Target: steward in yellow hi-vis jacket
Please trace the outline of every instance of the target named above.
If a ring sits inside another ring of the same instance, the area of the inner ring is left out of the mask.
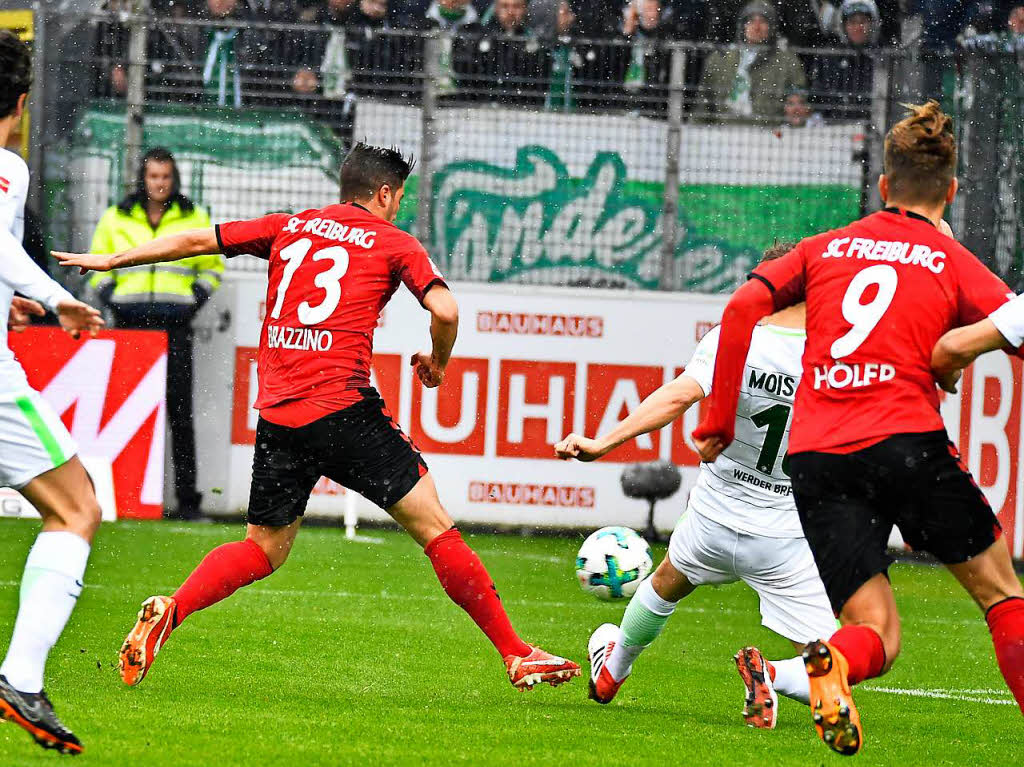
[[[166,331],[168,339],[167,408],[171,436],[178,518],[193,519],[201,515],[201,496],[196,487],[196,464],[193,419],[193,316],[220,286],[224,263],[221,255],[205,255],[162,264],[97,273],[90,283],[104,302],[111,308],[117,327]],[[181,193],[179,173],[173,157],[166,149],[155,148],[146,153],[140,166],[137,189],[102,215],[93,236],[91,253],[117,253],[164,235],[211,226],[208,214]]]

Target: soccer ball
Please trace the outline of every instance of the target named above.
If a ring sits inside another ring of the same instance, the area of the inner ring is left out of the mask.
[[[651,549],[645,540],[632,529],[618,526],[600,528],[590,535],[581,546],[576,561],[576,573],[582,590],[602,600],[608,601],[631,597],[641,583],[651,572],[653,565]]]

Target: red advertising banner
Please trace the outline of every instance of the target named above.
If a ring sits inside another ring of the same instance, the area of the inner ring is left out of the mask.
[[[58,328],[37,327],[10,336],[10,346],[26,371],[29,382],[58,413],[78,444],[82,455],[103,457],[112,463],[118,517],[160,518],[163,507],[165,406],[167,349],[165,333],[148,331],[106,331],[84,340],[74,340]]]
[[[1024,558],[1024,536],[1020,521],[1024,475],[1020,459],[1021,446],[1024,435],[1022,428],[1021,401],[1024,391],[1021,360],[997,352],[982,356],[964,375],[958,395],[946,398],[942,407],[948,431],[957,443],[963,460],[984,492],[998,517],[1011,552],[1018,558]]]
[[[488,523],[558,526],[644,525],[647,505],[623,496],[619,479],[625,463],[661,458],[673,461],[683,472],[682,491],[659,506],[656,524],[668,531],[685,508],[700,462],[690,437],[706,402],[663,430],[628,442],[604,460],[585,465],[554,460],[552,445],[572,430],[590,435],[608,431],[665,381],[679,375],[700,338],[717,322],[725,297],[646,293],[641,300],[623,291],[548,289],[515,290],[505,286],[457,285],[464,323],[443,387],[424,390],[408,365],[411,353],[430,348],[429,318],[413,297],[401,290],[387,308],[387,320],[376,331],[372,378],[398,422],[426,454],[444,503],[456,519]],[[965,375],[959,394],[944,398],[941,409],[947,429],[999,519],[1014,556],[1024,558],[1024,383],[1020,361],[997,352],[982,356]],[[237,296],[236,315],[252,319],[236,325],[238,336],[228,354],[234,356],[234,393],[231,443],[218,448],[234,462],[226,472],[233,480],[230,508],[245,508],[256,416],[255,346],[258,341],[257,307],[266,294],[262,278],[245,281]],[[343,506],[314,498],[309,506],[317,514],[340,516]],[[358,515],[383,517],[383,512],[359,500]]]

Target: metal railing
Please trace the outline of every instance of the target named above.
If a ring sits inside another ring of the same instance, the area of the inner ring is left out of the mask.
[[[914,52],[889,50],[764,49],[753,58],[736,47],[642,38],[599,40],[512,35],[491,27],[458,36],[363,26],[340,27],[166,19],[148,15],[106,14],[48,20],[60,29],[39,59],[48,76],[42,152],[49,228],[60,246],[85,247],[99,214],[131,185],[142,149],[164,144],[180,158],[185,192],[220,220],[323,205],[336,199],[336,168],[353,139],[396,145],[418,158],[398,224],[415,232],[450,277],[471,280],[715,291],[734,288],[765,246],[847,223],[877,204],[874,181],[881,169],[882,138],[899,101],[919,98],[920,65]],[[984,91],[995,85],[980,75],[975,53],[948,59],[957,89],[946,96],[960,110],[966,177],[977,179],[960,210],[985,208],[987,218],[958,214],[977,253],[993,261],[996,249],[1008,269],[1020,253],[1018,120],[1000,129],[998,164],[983,146],[995,135],[975,124]],[[1002,175],[997,196],[978,197],[997,168]],[[235,261],[231,268],[263,268],[260,264]]]

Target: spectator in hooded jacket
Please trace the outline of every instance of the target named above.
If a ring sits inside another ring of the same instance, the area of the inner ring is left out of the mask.
[[[875,0],[878,18],[877,25],[877,45],[881,47],[896,47],[901,43],[902,5],[906,0]],[[821,23],[825,36],[824,45],[829,46],[835,45],[836,38],[843,38],[842,0],[823,0],[820,11]]]
[[[717,50],[708,58],[701,84],[701,89],[710,112],[723,119],[767,120],[774,122],[783,116],[785,95],[793,90],[806,88],[806,78],[802,64],[796,55],[778,46],[775,10],[770,4],[756,0],[744,7],[738,19],[736,32],[739,45],[728,50]]]
[[[841,25],[841,36],[831,42],[831,47],[854,49],[854,53],[838,55],[824,53],[816,58],[812,71],[814,102],[824,109],[830,118],[861,119],[869,117],[875,62],[872,53],[876,50],[880,34],[880,21],[875,0],[844,0],[840,7]]]
[[[791,46],[810,47],[820,44],[823,36],[819,9],[817,0],[772,0],[770,4],[776,21],[775,28],[777,37],[786,39]],[[715,42],[728,43],[734,41],[734,31],[746,6],[745,0],[710,0],[711,40]]]

